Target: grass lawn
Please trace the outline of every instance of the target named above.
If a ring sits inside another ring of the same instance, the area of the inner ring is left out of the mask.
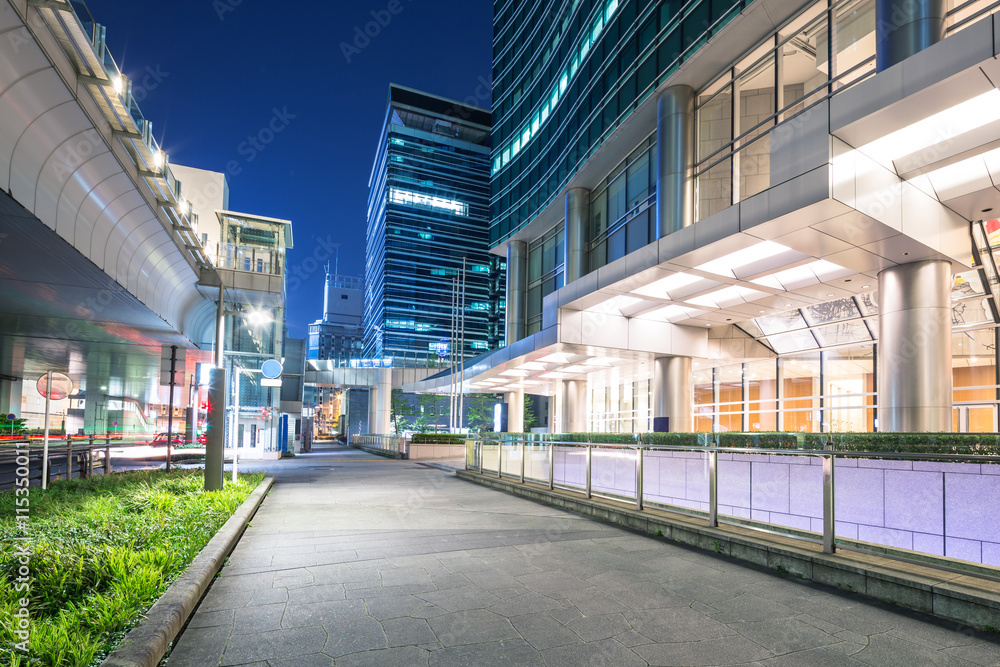
[[[263,473],[243,475],[234,484],[228,476],[223,491],[204,492],[201,470],[172,471],[146,471],[54,483],[47,491],[31,488],[29,520],[21,527],[15,520],[15,492],[0,493],[0,666],[83,667],[99,664],[200,551],[264,477]],[[12,648],[20,641],[15,632],[20,598],[29,599],[30,635],[27,656]],[[30,552],[28,592],[17,590],[22,546]]]

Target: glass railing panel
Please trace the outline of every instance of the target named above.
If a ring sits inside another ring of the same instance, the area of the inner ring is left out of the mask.
[[[578,490],[586,489],[586,448],[555,445],[554,482],[556,486]]]
[[[591,488],[593,493],[604,494],[634,499],[636,490],[636,449],[621,447],[603,447],[593,446],[592,451],[592,457]]]
[[[525,479],[546,484],[548,483],[549,469],[549,445],[537,442],[525,443]]]
[[[679,451],[647,450],[644,455],[643,470],[643,481],[644,501],[654,503],[707,512],[709,501],[709,474],[707,453],[692,451]]]

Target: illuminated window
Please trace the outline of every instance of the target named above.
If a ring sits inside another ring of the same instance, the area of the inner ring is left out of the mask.
[[[429,208],[444,210],[457,215],[468,216],[468,205],[462,202],[441,197],[390,187],[389,198],[390,203],[395,204]]]

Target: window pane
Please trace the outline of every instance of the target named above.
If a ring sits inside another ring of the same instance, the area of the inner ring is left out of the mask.
[[[649,154],[646,153],[630,165],[627,171],[627,205],[630,210],[639,203],[647,198],[649,191],[649,173],[650,169],[649,160]]]
[[[819,353],[810,355],[801,355],[791,358],[782,359],[782,372],[783,376],[781,409],[783,420],[783,430],[793,432],[819,432],[819,368],[820,364]]]
[[[704,219],[730,206],[732,202],[731,158],[726,158],[716,166],[698,176],[697,184],[698,192],[698,220]]]
[[[624,216],[627,210],[626,185],[625,175],[622,174],[612,182],[608,189],[608,207],[609,211],[608,215],[609,225],[612,225]]]
[[[873,430],[874,384],[874,357],[872,344],[858,347],[843,348],[826,352],[824,358],[824,418],[826,430],[833,432],[869,432]]]
[[[748,408],[748,431],[777,431],[777,392],[776,363],[774,359],[748,363],[746,367],[746,376]]]

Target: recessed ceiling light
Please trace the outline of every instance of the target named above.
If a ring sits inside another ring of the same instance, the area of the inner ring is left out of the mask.
[[[864,285],[863,284],[862,289],[866,289],[870,288],[870,285]]]
[[[845,283],[849,283],[852,282],[852,279],[845,279],[844,281]]]
[[[986,213],[990,212],[994,209],[992,207],[990,208],[985,208],[984,210],[983,208],[981,212]]]
[[[827,293],[826,297],[833,297],[836,295],[833,293]]]
[[[792,306],[792,304],[788,303],[783,306],[787,308],[793,307]]]
[[[903,255],[905,256],[907,256],[911,253],[907,252],[904,252]]]

